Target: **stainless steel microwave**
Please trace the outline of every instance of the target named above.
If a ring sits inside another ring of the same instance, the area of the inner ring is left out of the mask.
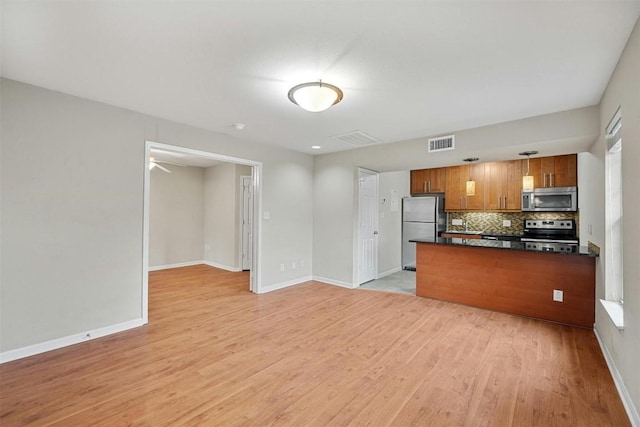
[[[539,188],[531,190],[522,190],[522,211],[550,212],[565,211],[577,211],[577,187],[556,187],[554,188]]]

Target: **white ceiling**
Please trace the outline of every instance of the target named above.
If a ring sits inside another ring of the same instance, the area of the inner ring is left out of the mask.
[[[353,148],[331,137],[358,129],[386,143],[439,134],[597,104],[640,12],[640,1],[376,1],[233,1],[2,1],[2,76],[261,143],[277,145],[308,153],[323,153]],[[344,101],[322,113],[307,113],[287,100],[287,91],[296,84],[321,79],[343,89]],[[241,122],[247,125],[244,131],[236,131],[231,124]],[[313,144],[321,145],[323,150],[311,151]]]

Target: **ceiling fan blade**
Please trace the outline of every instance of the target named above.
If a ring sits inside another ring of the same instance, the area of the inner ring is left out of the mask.
[[[173,162],[159,160],[155,160],[153,161],[157,164],[159,163],[172,165],[181,167],[185,167],[185,165],[177,163],[173,163]]]
[[[157,161],[153,163],[157,164],[156,165],[156,167],[163,171],[169,173],[173,173],[170,170],[157,163]]]

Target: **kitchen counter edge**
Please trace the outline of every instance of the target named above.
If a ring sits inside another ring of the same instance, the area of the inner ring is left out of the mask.
[[[578,246],[576,253],[560,252],[550,252],[527,249],[525,244],[522,242],[494,240],[452,238],[438,237],[434,239],[415,239],[409,240],[410,242],[443,245],[471,247],[486,248],[516,251],[521,251],[535,253],[543,253],[570,256],[581,256],[598,257],[598,255],[586,246]]]

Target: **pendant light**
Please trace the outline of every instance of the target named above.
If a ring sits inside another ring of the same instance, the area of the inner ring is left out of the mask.
[[[533,155],[538,154],[538,151],[525,151],[518,154],[522,156],[527,156],[527,166],[526,175],[523,176],[522,183],[522,190],[534,190],[534,177],[530,175],[530,156]]]
[[[310,112],[321,112],[338,103],[343,99],[343,92],[336,86],[320,81],[316,82],[310,82],[297,85],[290,89],[288,93],[288,97],[291,102]]]
[[[476,183],[475,181],[471,179],[471,168],[469,165],[469,174],[468,179],[466,182],[466,196],[473,196],[475,195],[475,191]],[[471,158],[467,158],[463,159],[463,161],[471,163],[479,160],[479,158],[475,157],[469,157]]]

